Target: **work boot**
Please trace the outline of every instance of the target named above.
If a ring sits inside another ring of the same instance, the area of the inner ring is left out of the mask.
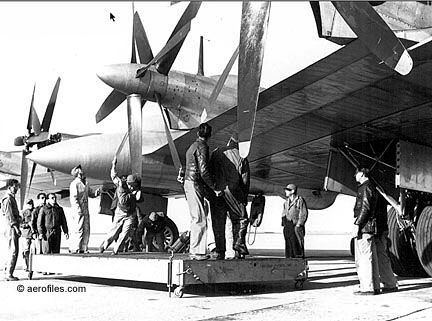
[[[217,252],[215,251],[210,254],[210,260],[224,260],[225,258],[225,253],[223,252]]]
[[[208,255],[202,254],[190,254],[189,257],[192,260],[196,260],[200,261],[202,260],[206,260],[210,257]]]
[[[20,280],[16,277],[12,275],[10,275],[6,277],[5,280],[8,281],[16,281]]]
[[[233,247],[234,250],[240,254],[244,256],[245,255],[249,255],[248,249],[247,248],[245,244],[242,244],[236,243]]]

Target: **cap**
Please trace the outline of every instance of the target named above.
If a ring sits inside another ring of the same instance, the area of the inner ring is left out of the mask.
[[[26,204],[33,205],[34,205],[34,203],[32,199],[28,199],[26,203]]]
[[[294,184],[289,184],[283,189],[288,190],[295,190],[293,191],[297,190],[297,186]]]
[[[76,177],[78,174],[78,169],[82,169],[80,164],[78,165],[73,168],[72,167],[71,174],[72,176]]]
[[[232,133],[232,134],[230,138],[230,140],[235,141],[233,142],[237,142],[239,141],[238,134],[239,133],[236,132]]]
[[[140,177],[136,174],[131,174],[127,176],[126,181],[128,183],[136,183],[140,182]]]
[[[364,167],[360,167],[356,169],[355,174],[359,173],[360,172],[361,172],[366,175],[369,173],[369,169]]]

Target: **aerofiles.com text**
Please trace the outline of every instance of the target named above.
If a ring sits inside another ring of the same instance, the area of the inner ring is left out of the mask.
[[[18,285],[17,286],[17,292],[36,293],[85,293],[86,291],[86,287],[84,286],[60,286],[51,284],[44,286],[25,286],[21,284],[20,284]]]

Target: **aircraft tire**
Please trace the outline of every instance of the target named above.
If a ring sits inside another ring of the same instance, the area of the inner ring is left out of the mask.
[[[169,246],[172,246],[179,237],[179,233],[178,229],[176,225],[171,219],[167,217],[167,222],[164,232],[164,238],[165,246],[166,250]]]
[[[426,206],[423,210],[417,223],[416,230],[416,242],[417,253],[421,264],[428,275],[432,277],[432,206]]]
[[[415,247],[414,239],[409,230],[400,231],[396,217],[396,212],[394,208],[390,208],[388,212],[389,243],[389,254],[393,271],[395,273],[399,276],[406,277],[424,276],[425,272],[420,263]]]

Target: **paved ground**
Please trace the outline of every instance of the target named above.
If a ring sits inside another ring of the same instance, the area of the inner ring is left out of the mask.
[[[396,293],[383,294],[376,296],[359,297],[352,294],[356,287],[357,281],[353,260],[348,257],[311,257],[309,261],[310,269],[309,278],[302,290],[295,290],[293,283],[259,286],[222,286],[214,287],[198,286],[188,288],[183,298],[168,297],[165,285],[57,275],[45,276],[36,273],[33,280],[27,280],[24,271],[20,270],[15,274],[23,279],[16,282],[0,281],[0,320],[23,320],[44,321],[53,319],[62,320],[180,320],[341,320],[432,320],[432,278],[399,278],[400,291]],[[65,292],[53,292],[60,291],[62,286]],[[24,291],[19,292],[18,287]]]

